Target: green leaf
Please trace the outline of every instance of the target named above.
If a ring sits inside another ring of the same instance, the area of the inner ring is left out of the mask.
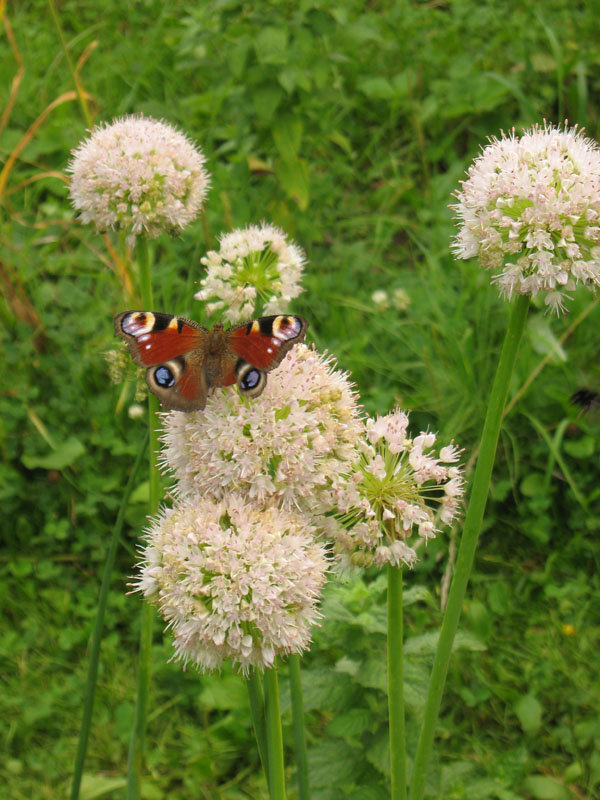
[[[350,710],[346,713],[338,715],[331,721],[327,727],[327,732],[330,737],[337,737],[346,740],[353,739],[369,729],[372,726],[377,723],[377,717],[370,709],[356,708]]]
[[[526,778],[523,783],[524,787],[532,796],[536,800],[568,800],[569,794],[563,785],[549,777],[544,775],[531,775]]]
[[[302,137],[303,127],[300,119],[290,115],[286,115],[275,122],[272,131],[273,138],[278,151],[284,160],[294,161],[299,153]]]
[[[575,458],[588,458],[594,454],[595,448],[595,439],[591,436],[584,436],[578,439],[564,441],[563,444],[564,450],[570,455]]]
[[[258,60],[264,64],[287,64],[287,45],[288,39],[287,32],[283,29],[270,26],[262,29],[256,36],[254,41],[254,45]]]
[[[396,91],[392,84],[385,77],[374,77],[364,79],[358,82],[358,89],[366,96],[371,99],[376,99],[387,100],[392,98],[396,95]]]
[[[404,651],[405,655],[413,654],[426,655],[433,654],[436,650],[439,637],[439,630],[409,638],[404,645]],[[452,650],[464,649],[476,652],[480,652],[487,649],[486,645],[474,636],[464,631],[458,631],[454,640]]]
[[[309,751],[308,756],[310,785],[315,788],[326,787],[334,785],[341,789],[348,784],[361,769],[361,752],[339,740],[325,741],[320,742],[318,746]]]
[[[85,452],[85,447],[76,437],[72,436],[64,442],[55,446],[57,447],[45,456],[22,455],[22,462],[27,469],[34,469],[39,468],[49,470],[61,470],[70,465]]]
[[[125,778],[116,776],[92,775],[88,773],[83,773],[80,794],[81,800],[95,800],[125,787],[127,782]]]
[[[390,773],[389,744],[389,737],[387,733],[379,736],[374,744],[367,750],[366,755],[368,761],[385,777],[389,777]]]
[[[415,585],[403,591],[403,607],[407,607],[415,603],[422,602],[427,602],[432,600],[432,596],[429,590],[425,586],[419,585]]]
[[[567,361],[567,356],[559,341],[553,332],[547,317],[538,314],[530,318],[527,328],[529,338],[534,350],[541,355],[545,356],[549,356],[550,363],[561,363]]]
[[[292,161],[281,159],[276,165],[276,173],[280,183],[287,195],[297,203],[300,209],[304,211],[308,207],[309,195],[309,175],[307,166],[305,161],[301,159],[296,159]]]
[[[256,89],[252,94],[252,100],[255,111],[260,120],[266,124],[270,123],[283,97],[283,93],[281,89],[276,86],[267,86]]]
[[[521,482],[520,489],[523,495],[527,497],[535,497],[536,495],[540,495],[545,492],[545,480],[543,474],[539,472],[533,472],[533,471],[525,477]]]
[[[485,642],[489,640],[492,630],[492,619],[485,605],[481,602],[477,600],[473,600],[468,603],[466,617],[468,621],[468,625],[472,631],[481,641]]]
[[[519,699],[515,705],[514,710],[525,733],[529,735],[535,735],[539,730],[541,726],[542,716],[542,707],[538,700],[532,695],[528,694]]]
[[[223,675],[209,678],[210,682],[202,690],[199,695],[200,703],[211,709],[231,710],[234,709],[246,709],[248,706],[248,700],[247,689],[243,678],[233,675]]]
[[[141,503],[148,503],[149,499],[149,481],[142,481],[131,494],[129,500],[130,504]]]

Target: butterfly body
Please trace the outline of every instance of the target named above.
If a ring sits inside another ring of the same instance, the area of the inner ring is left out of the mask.
[[[127,311],[115,316],[115,334],[127,342],[134,362],[146,368],[146,380],[151,391],[156,394],[165,408],[186,411],[204,409],[209,391],[215,387],[237,385],[242,395],[256,397],[262,392],[266,384],[266,373],[275,368],[294,345],[304,339],[307,323],[302,317],[291,315],[278,315],[260,318],[225,330],[220,322],[209,330],[191,320],[159,312],[139,311]]]

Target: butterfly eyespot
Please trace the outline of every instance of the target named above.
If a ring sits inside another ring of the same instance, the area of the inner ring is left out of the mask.
[[[259,370],[253,368],[249,370],[241,377],[240,381],[240,385],[241,389],[245,391],[249,391],[256,388],[259,384],[261,379],[261,374]]]
[[[240,393],[244,396],[251,397],[256,397],[261,394],[266,384],[267,378],[264,372],[250,364],[242,362],[241,360],[236,370],[237,376],[237,382]]]
[[[157,368],[154,373],[154,378],[158,386],[165,388],[169,388],[175,384],[175,378],[171,370],[167,367],[163,365]]]

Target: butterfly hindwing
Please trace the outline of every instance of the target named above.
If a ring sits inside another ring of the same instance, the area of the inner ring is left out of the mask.
[[[146,381],[150,389],[159,399],[165,408],[188,411],[204,408],[208,389],[204,375],[203,362],[208,334],[206,329],[192,321],[161,312],[129,311],[118,315],[115,319],[115,333],[126,341],[134,362],[146,368]]]

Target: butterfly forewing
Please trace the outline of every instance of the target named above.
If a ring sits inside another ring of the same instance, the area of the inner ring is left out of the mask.
[[[196,323],[166,313],[154,312],[134,311],[120,314],[115,319],[115,333],[128,343],[134,361],[143,366],[157,365],[202,347],[208,332]]]
[[[297,343],[303,341],[307,325],[306,321],[302,317],[290,315],[275,315],[257,319],[246,324],[232,328],[229,332],[230,336],[230,348],[243,360],[263,371],[269,371],[278,365],[289,350]]]

